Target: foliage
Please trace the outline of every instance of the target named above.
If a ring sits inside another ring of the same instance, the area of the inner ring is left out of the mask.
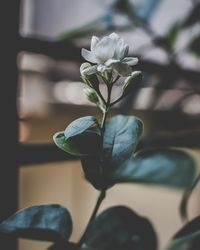
[[[58,132],[53,136],[54,143],[62,150],[80,158],[86,180],[90,182],[100,193],[96,205],[86,228],[78,243],[69,241],[72,230],[72,219],[67,209],[55,204],[34,206],[26,208],[18,212],[0,224],[0,233],[37,240],[46,240],[54,243],[48,250],[67,250],[71,249],[82,250],[107,250],[111,249],[122,250],[157,250],[157,237],[154,229],[149,220],[138,215],[129,208],[122,206],[110,207],[97,216],[98,209],[106,195],[107,189],[118,183],[135,183],[161,185],[175,188],[192,190],[196,181],[196,163],[191,154],[183,149],[169,148],[162,148],[142,149],[138,151],[138,144],[143,132],[143,123],[139,118],[132,116],[117,115],[107,119],[110,108],[134,90],[134,86],[141,83],[142,75],[140,71],[134,71],[133,67],[138,62],[137,58],[127,57],[128,45],[117,34],[113,33],[101,39],[92,36],[91,51],[83,49],[81,54],[94,65],[85,63],[80,66],[81,77],[87,90],[83,92],[89,100],[97,105],[103,115],[101,122],[92,116],[86,116],[77,119],[67,126],[64,131]],[[167,249],[174,250],[186,242],[192,242],[200,238],[200,227],[199,218],[197,218],[182,229],[175,237]],[[123,76],[122,93],[116,100],[112,101],[112,87]],[[107,89],[107,96],[103,95],[99,87],[102,81]],[[176,34],[176,30],[172,32],[174,41]],[[184,198],[184,210],[188,201]]]

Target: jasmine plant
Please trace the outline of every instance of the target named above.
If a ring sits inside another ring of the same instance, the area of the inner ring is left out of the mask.
[[[96,105],[102,114],[100,122],[96,117],[88,115],[77,119],[67,126],[64,131],[57,132],[53,137],[54,142],[61,150],[80,158],[85,178],[89,182],[99,191],[99,196],[88,223],[78,242],[71,242],[70,238],[72,231],[72,221],[69,211],[62,206],[57,204],[36,205],[21,210],[4,221],[0,225],[0,231],[4,234],[9,234],[15,237],[22,237],[31,239],[49,241],[53,243],[48,250],[132,250],[156,250],[158,246],[156,233],[150,221],[135,212],[131,209],[122,205],[111,207],[99,214],[98,210],[106,195],[107,190],[119,183],[135,183],[161,185],[176,188],[190,190],[196,178],[196,163],[191,154],[184,150],[173,148],[156,148],[142,149],[138,151],[137,146],[143,132],[143,122],[134,116],[117,115],[108,120],[108,115],[111,107],[127,96],[134,90],[134,86],[142,82],[142,72],[133,70],[138,61],[137,57],[127,57],[129,47],[118,34],[113,33],[101,39],[95,36],[92,37],[90,51],[82,48],[82,56],[86,61],[80,67],[81,78],[84,83],[84,93],[87,99]],[[166,249],[170,250],[181,249],[187,241],[187,246],[192,246],[188,243],[200,237],[200,231],[198,226],[196,231],[190,231],[183,229],[175,237]],[[122,80],[121,93],[115,101],[112,97],[112,89],[118,80]],[[106,86],[107,94],[102,93],[101,84]],[[183,248],[188,250],[193,248]]]

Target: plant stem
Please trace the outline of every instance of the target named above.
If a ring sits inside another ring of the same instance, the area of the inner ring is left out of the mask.
[[[100,206],[106,195],[106,191],[104,190],[103,189],[100,193],[99,197],[98,198],[92,214],[90,218],[84,233],[81,238],[78,244],[79,244],[79,246],[82,244],[85,239],[86,234],[89,228],[89,227],[93,221],[96,217],[96,215],[98,211]]]
[[[107,107],[106,110],[103,114],[103,116],[101,124],[101,132],[103,138],[103,134],[105,130],[105,124],[109,109]]]
[[[103,115],[100,128],[101,130],[102,148],[102,152],[103,150],[103,139],[105,128],[106,119],[109,111],[110,106],[111,94],[112,88],[112,84],[110,83],[105,79],[103,79],[105,82],[106,83],[108,92],[107,96],[107,100],[106,102],[100,92],[98,93],[100,97],[104,103],[106,107],[106,109],[103,113]],[[93,211],[86,228],[82,236],[79,241],[78,245],[80,246],[84,241],[88,230],[91,224],[96,217],[96,215],[98,211],[100,206],[106,195],[106,190],[104,189],[102,189],[98,198],[95,206]]]
[[[112,85],[110,84],[107,85],[108,93],[106,105],[106,109],[104,113],[103,112],[103,116],[101,124],[101,133],[103,139],[103,134],[105,130],[105,124],[106,120],[110,107],[110,101],[111,97]]]

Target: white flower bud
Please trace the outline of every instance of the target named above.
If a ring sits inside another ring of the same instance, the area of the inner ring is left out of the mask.
[[[81,75],[85,75],[84,72],[84,70],[92,66],[91,65],[91,64],[87,62],[83,63],[82,63],[80,67],[80,71]]]

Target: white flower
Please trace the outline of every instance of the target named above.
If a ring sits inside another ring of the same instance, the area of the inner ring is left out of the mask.
[[[129,47],[126,43],[125,45],[124,39],[120,38],[118,34],[114,33],[113,33],[108,36],[106,36],[101,39],[95,36],[92,37],[91,42],[91,48],[90,46],[91,51],[87,50],[83,48],[82,51],[82,55],[84,59],[92,63],[97,64],[90,67],[87,67],[83,73],[89,75],[94,74],[98,72],[106,72],[104,71],[110,72],[113,70],[117,72],[119,75],[126,76],[130,75],[132,71],[131,66],[135,66],[138,62],[138,58],[132,57],[126,57],[128,53]]]

